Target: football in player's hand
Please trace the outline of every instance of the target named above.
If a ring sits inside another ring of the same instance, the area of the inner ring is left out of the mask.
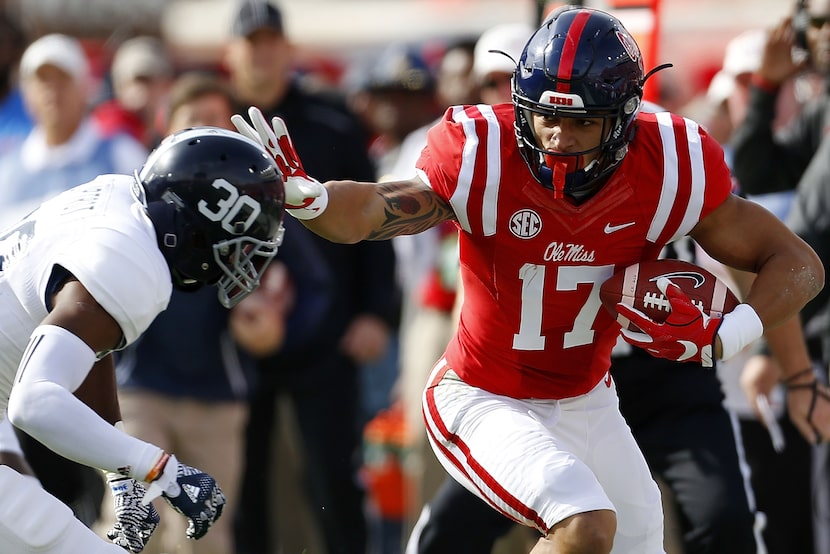
[[[657,279],[664,276],[680,288],[696,306],[700,307],[707,315],[719,316],[732,310],[741,302],[734,292],[721,280],[708,270],[688,262],[670,259],[663,259],[634,264],[618,271],[602,284],[600,290],[600,297],[603,304],[617,319],[623,328],[629,328],[629,320],[617,314],[616,305],[621,302],[639,310],[655,321],[663,323],[670,313],[670,303],[657,287]]]

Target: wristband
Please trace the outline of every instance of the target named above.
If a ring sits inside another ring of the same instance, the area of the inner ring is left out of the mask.
[[[716,335],[721,338],[721,360],[727,360],[739,352],[746,346],[759,338],[763,335],[763,324],[754,309],[749,304],[741,303],[733,311],[724,315],[723,320]]]
[[[301,220],[311,220],[321,215],[328,205],[328,193],[326,188],[321,185],[320,187],[321,191],[319,195],[312,200],[309,204],[301,207],[293,208],[285,208],[294,218]]]
[[[162,451],[159,457],[155,463],[147,474],[142,480],[148,483],[150,483],[154,481],[160,477],[167,463],[170,458],[170,455],[163,451]]]

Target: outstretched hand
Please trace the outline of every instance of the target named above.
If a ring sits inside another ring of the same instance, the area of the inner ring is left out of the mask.
[[[235,114],[230,118],[238,132],[260,144],[271,154],[283,176],[286,196],[286,210],[300,210],[311,213],[292,212],[292,215],[301,219],[311,219],[320,213],[325,206],[314,205],[316,200],[319,205],[319,199],[325,190],[320,182],[308,176],[303,167],[283,120],[277,116],[273,118],[270,126],[259,109],[253,106],[248,109],[249,123],[240,114]]]
[[[697,362],[706,367],[713,367],[715,337],[722,319],[708,316],[699,308],[693,304],[687,295],[667,278],[660,278],[657,283],[658,288],[670,302],[670,314],[663,324],[656,322],[639,310],[622,303],[617,304],[618,313],[629,320],[643,332],[639,332],[626,329],[621,330],[624,340],[633,345],[642,348],[657,357],[678,361],[688,361]]]

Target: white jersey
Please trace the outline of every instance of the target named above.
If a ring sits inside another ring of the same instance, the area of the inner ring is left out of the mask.
[[[31,333],[47,315],[51,307],[48,303],[55,284],[53,275],[69,272],[80,281],[95,299],[120,325],[123,335],[122,347],[134,341],[167,306],[172,291],[171,276],[166,262],[157,245],[156,234],[144,208],[143,191],[133,177],[128,175],[105,175],[69,190],[47,201],[20,222],[0,233],[0,414],[5,409],[17,368]]]

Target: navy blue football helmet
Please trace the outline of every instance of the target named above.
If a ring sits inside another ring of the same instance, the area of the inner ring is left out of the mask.
[[[545,187],[553,190],[556,198],[566,196],[577,202],[583,201],[595,194],[610,173],[625,156],[630,138],[629,128],[636,117],[643,94],[644,74],[642,57],[634,39],[616,18],[600,10],[571,6],[566,6],[554,12],[530,38],[523,51],[513,76],[512,90],[517,138],[520,152],[535,178]],[[602,140],[598,146],[587,151],[563,153],[541,148],[534,134],[532,115],[584,118],[603,117]],[[585,167],[580,167],[582,156],[597,151],[599,156]]]
[[[231,308],[258,287],[261,274],[276,254],[283,237],[284,191],[282,176],[274,161],[260,145],[240,134],[219,128],[202,127],[180,131],[169,136],[152,152],[136,178],[143,188],[148,214],[155,227],[159,247],[170,268],[174,286],[182,290],[194,290],[205,284],[216,284],[220,303]]]

